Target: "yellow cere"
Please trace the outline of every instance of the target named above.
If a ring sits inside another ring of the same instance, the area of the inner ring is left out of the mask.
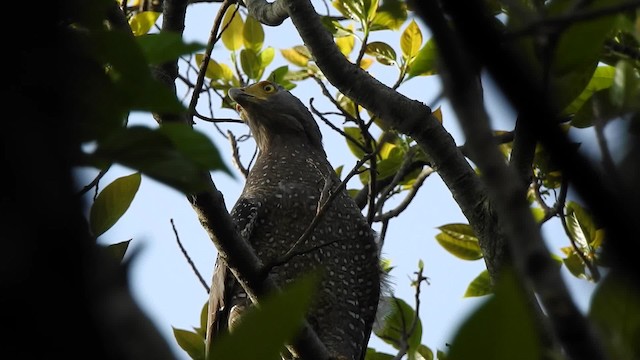
[[[250,95],[260,99],[266,99],[267,96],[276,92],[277,90],[275,85],[269,81],[261,81],[257,83],[247,87],[245,91],[247,93]]]

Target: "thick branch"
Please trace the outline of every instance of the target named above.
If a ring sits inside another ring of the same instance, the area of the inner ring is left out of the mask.
[[[249,14],[265,25],[272,26],[277,26],[287,19],[288,15],[285,3],[281,0],[277,0],[271,3],[264,0],[244,0],[245,3],[249,11]]]
[[[316,63],[330,82],[344,94],[371,111],[388,125],[413,138],[433,161],[433,167],[442,178],[479,238],[489,272],[495,276],[502,258],[502,236],[499,232],[496,219],[487,201],[486,191],[473,170],[460,151],[451,136],[432,115],[431,109],[422,103],[408,98],[385,85],[357,66],[351,64],[337,48],[332,38],[320,21],[313,7],[308,0],[282,0],[286,4],[290,16],[305,44],[313,54]]]
[[[476,154],[477,164],[483,175],[509,241],[512,257],[522,279],[531,282],[552,323],[554,330],[571,359],[606,359],[605,354],[590,326],[572,301],[570,294],[561,276],[559,267],[555,264],[545,246],[540,230],[530,212],[519,176],[514,167],[507,167],[493,139],[489,121],[477,88],[469,85],[476,77],[464,60],[470,58],[463,50],[455,33],[448,27],[444,16],[435,0],[415,4],[417,11],[431,27],[443,61],[447,66],[445,86],[468,140],[469,150]],[[540,119],[525,112],[520,119]],[[475,12],[474,17],[481,13]]]
[[[547,150],[555,163],[562,167],[563,175],[567,177],[599,222],[606,228],[607,238],[604,244],[604,256],[610,256],[608,263],[630,275],[637,281],[631,283],[640,284],[638,263],[630,254],[637,254],[640,250],[640,242],[625,240],[629,234],[635,232],[634,225],[640,216],[640,212],[631,200],[640,197],[637,187],[625,186],[612,186],[609,177],[597,170],[589,160],[575,149],[565,134],[558,126],[557,111],[552,104],[553,94],[545,96],[545,92],[526,59],[504,39],[503,34],[496,26],[493,16],[478,2],[449,1],[449,12],[459,28],[466,47],[483,62],[505,96],[524,119],[535,121],[532,128],[537,139]]]

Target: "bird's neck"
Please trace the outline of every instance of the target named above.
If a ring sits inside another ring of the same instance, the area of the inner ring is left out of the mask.
[[[304,138],[297,136],[292,136],[289,134],[282,134],[284,135],[277,134],[269,137],[258,142],[258,146],[262,154],[276,154],[281,157],[289,157],[293,152],[307,154],[312,157],[326,159],[326,154],[321,145],[311,143],[306,137]]]

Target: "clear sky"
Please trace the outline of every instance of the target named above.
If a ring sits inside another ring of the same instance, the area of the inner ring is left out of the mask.
[[[199,223],[184,195],[143,175],[140,189],[128,211],[115,226],[100,237],[100,243],[109,244],[132,239],[130,246],[140,250],[131,272],[131,287],[135,297],[173,347],[179,360],[189,358],[176,344],[172,334],[172,327],[188,329],[199,325],[199,313],[208,296],[177,245],[170,221],[174,221],[181,240],[189,256],[206,281],[210,281],[216,256],[215,248]],[[451,341],[456,328],[469,312],[482,302],[482,298],[462,298],[467,286],[484,268],[483,261],[463,261],[446,252],[436,241],[437,227],[448,223],[467,222],[438,175],[432,174],[405,213],[391,221],[383,252],[396,268],[391,272],[395,295],[414,305],[414,289],[409,284],[419,260],[423,260],[431,284],[422,286],[420,313],[423,327],[422,343],[434,350],[445,349],[445,343]],[[447,102],[433,103],[441,89],[438,76],[413,79],[400,87],[399,91],[434,108],[442,104],[444,125],[460,146],[465,139],[457,126],[455,115]],[[216,186],[224,193],[227,209],[231,209],[243,186],[243,177],[231,164],[230,145],[211,124],[197,120],[195,128],[209,135],[222,154],[227,164],[234,171],[235,179],[218,171],[211,174]],[[185,34],[186,40],[206,43],[219,4],[195,4],[188,7]],[[356,162],[342,137],[320,122],[329,159],[335,168],[343,164],[349,170]],[[278,49],[303,44],[288,19],[280,28],[265,28],[265,43]],[[489,86],[487,92],[487,106],[497,129],[511,131],[514,115]],[[333,111],[330,104],[323,99],[320,89],[312,79],[299,84],[292,92],[308,105],[311,97],[315,98],[314,106],[324,111]],[[563,270],[576,301],[582,309],[586,309],[593,285],[574,278]],[[543,229],[552,251],[558,255],[560,246],[567,246],[567,240],[557,222],[548,222]],[[368,71],[390,85],[398,74],[396,68],[375,64]],[[375,32],[371,39],[385,41],[398,50],[400,32]],[[100,183],[101,189],[118,177],[131,174],[131,169],[114,166]],[[129,123],[157,126],[150,114],[133,113]],[[242,162],[247,164],[255,148],[252,140],[240,144]],[[220,43],[212,54],[216,61],[230,64],[229,54]],[[219,100],[214,97],[213,111],[217,117],[238,118],[234,111],[219,109]],[[223,131],[230,130],[237,136],[249,133],[244,124],[222,124]],[[392,349],[373,336],[369,346],[392,353]],[[277,50],[276,57],[265,73],[287,63]],[[198,107],[200,112],[208,114],[208,99],[202,95]],[[79,171],[83,179],[90,179],[96,172]],[[426,27],[418,21],[425,40],[430,37]],[[350,182],[349,187],[362,186],[356,181]],[[340,126],[341,119],[333,118],[334,124]],[[179,65],[183,71],[186,65],[182,60]]]

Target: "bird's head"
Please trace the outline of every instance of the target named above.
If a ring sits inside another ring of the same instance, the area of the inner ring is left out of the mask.
[[[300,100],[278,84],[268,81],[261,81],[243,88],[231,88],[228,93],[231,99],[237,103],[236,107],[241,117],[249,126],[260,149],[264,151],[274,141],[287,141],[301,140],[322,151],[322,137],[318,125],[307,108]]]

